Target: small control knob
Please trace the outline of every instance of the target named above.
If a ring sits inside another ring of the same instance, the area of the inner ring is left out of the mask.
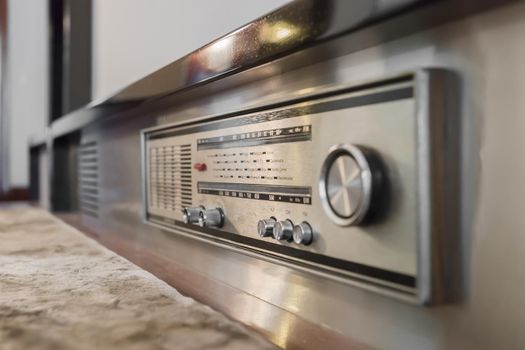
[[[381,163],[378,156],[372,150],[365,147],[348,144],[339,144],[332,147],[323,165],[319,185],[319,191],[323,208],[332,221],[341,226],[358,225],[373,214],[378,205],[378,197],[382,191],[383,173]]]
[[[212,209],[206,209],[201,211],[198,222],[201,227],[215,227],[219,228],[223,226],[224,222],[224,215],[222,209],[218,208]]]
[[[268,219],[263,219],[258,221],[257,228],[258,235],[261,237],[268,237],[273,235],[274,228],[276,221],[273,217]]]
[[[304,221],[299,224],[293,227],[293,241],[297,244],[308,245],[312,242],[313,238],[313,232],[311,227],[310,224],[305,221]]]
[[[288,219],[284,220],[275,222],[273,233],[273,237],[278,240],[286,240],[288,241],[292,239],[293,231],[293,227],[294,229],[293,223]]]
[[[182,209],[182,217],[183,221],[185,224],[192,223],[198,223],[201,211],[205,209],[202,207],[187,207]]]

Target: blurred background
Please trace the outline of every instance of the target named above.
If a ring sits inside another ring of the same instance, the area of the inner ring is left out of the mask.
[[[28,147],[31,137],[43,135],[50,122],[94,100],[101,99],[224,34],[288,2],[284,0],[270,0],[249,2],[238,0],[62,0],[0,0],[0,78],[0,200],[29,200],[29,156]]]

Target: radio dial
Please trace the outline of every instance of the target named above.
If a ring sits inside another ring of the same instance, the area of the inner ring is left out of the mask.
[[[217,208],[213,209],[206,209],[202,211],[201,211],[199,219],[199,225],[202,227],[215,227],[219,228],[223,226],[224,222],[224,216],[223,212],[220,208]]]
[[[293,228],[293,241],[297,244],[308,245],[312,242],[313,238],[313,232],[311,226],[305,221],[304,221],[297,225]]]
[[[372,212],[371,208],[377,205],[377,197],[380,191],[381,183],[383,178],[379,159],[372,150],[359,146],[347,144],[339,144],[330,148],[329,154],[323,165],[319,187],[320,195],[323,208],[332,221],[341,226],[356,225],[361,223]]]
[[[205,209],[202,207],[188,207],[183,209],[182,210],[182,215],[183,221],[185,224],[192,223],[198,223],[199,221],[200,213]]]
[[[284,240],[288,241],[292,239],[293,232],[293,228],[294,228],[293,224],[290,220],[286,219],[286,220],[276,222],[274,227],[273,234],[274,238],[278,240]]]
[[[263,219],[258,221],[257,227],[258,235],[261,237],[268,237],[273,235],[274,228],[276,221],[275,219],[271,218],[269,219]]]

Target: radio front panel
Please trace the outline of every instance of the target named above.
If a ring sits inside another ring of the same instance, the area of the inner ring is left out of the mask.
[[[421,163],[430,158],[420,134],[422,125],[426,125],[418,99],[420,86],[414,74],[325,95],[281,107],[235,116],[215,117],[190,124],[165,126],[145,131],[143,135],[145,206],[146,221],[180,233],[204,239],[266,258],[271,258],[330,277],[423,302],[428,302],[429,276],[432,272],[422,259],[431,259],[431,253],[420,243],[430,239],[427,235],[437,234],[425,229],[421,202],[427,179],[421,179]]]

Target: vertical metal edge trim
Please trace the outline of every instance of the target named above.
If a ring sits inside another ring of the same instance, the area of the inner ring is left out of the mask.
[[[41,152],[44,152],[46,165],[44,167],[48,181],[47,185],[48,195],[46,198],[39,198],[39,205],[43,205],[45,210],[50,210],[50,195],[51,193],[50,188],[51,178],[50,180],[51,170],[51,151],[52,139],[49,127],[46,127],[43,138],[42,147]],[[39,177],[41,177],[40,170],[42,169],[39,158]]]
[[[53,168],[54,156],[53,154],[54,152],[53,148],[54,144],[54,139],[50,134],[46,141],[47,155],[47,161],[48,163],[46,167],[48,179],[48,184],[47,182],[48,190],[49,194],[47,200],[46,198],[46,203],[48,206],[49,211],[53,212],[52,202],[53,196],[53,178],[54,172]]]
[[[442,69],[430,69],[428,79],[430,97],[428,107],[429,136],[430,182],[430,197],[432,205],[430,226],[431,230],[430,247],[431,298],[434,303],[453,302],[459,301],[463,296],[463,278],[461,262],[463,252],[461,248],[461,216],[460,212],[462,198],[460,188],[460,179],[461,153],[460,138],[461,128],[459,107],[460,95],[460,76],[454,71]]]
[[[462,254],[459,242],[461,234],[459,227],[460,221],[460,212],[459,178],[458,169],[460,160],[458,155],[460,150],[459,141],[460,115],[458,110],[459,92],[459,76],[453,71],[437,68],[429,68],[416,72],[416,101],[418,154],[417,158],[419,215],[418,228],[419,249],[418,258],[418,298],[421,304],[433,304],[456,301],[462,297],[462,275],[456,271],[461,269],[460,263]]]
[[[140,136],[141,162],[141,181],[142,187],[141,191],[143,208],[141,212],[143,224],[148,224],[148,209],[149,205],[148,196],[147,186],[148,180],[147,176],[148,172],[148,162],[146,148],[146,133],[143,129]]]
[[[64,1],[63,4],[62,29],[62,37],[63,41],[62,52],[62,68],[61,91],[62,95],[61,102],[61,113],[67,113],[71,107],[70,102],[70,97],[71,93],[69,84],[71,76],[71,28],[72,23],[71,12],[71,5],[70,1]]]
[[[418,212],[417,233],[418,244],[417,265],[417,298],[420,304],[430,304],[432,301],[432,249],[431,245],[432,225],[432,205],[433,207],[431,192],[431,146],[430,141],[431,137],[430,133],[429,112],[429,99],[431,98],[430,85],[430,77],[431,71],[427,70],[418,70],[415,75],[416,133],[416,137],[417,157],[416,161],[417,171],[417,192]]]
[[[9,105],[9,91],[8,86],[10,78],[8,57],[8,0],[0,0],[0,52],[1,58],[0,65],[0,192],[7,192],[9,189],[10,180],[9,167],[10,156],[9,147],[10,144],[9,139],[10,133],[8,132],[9,126],[9,113],[8,109]]]

